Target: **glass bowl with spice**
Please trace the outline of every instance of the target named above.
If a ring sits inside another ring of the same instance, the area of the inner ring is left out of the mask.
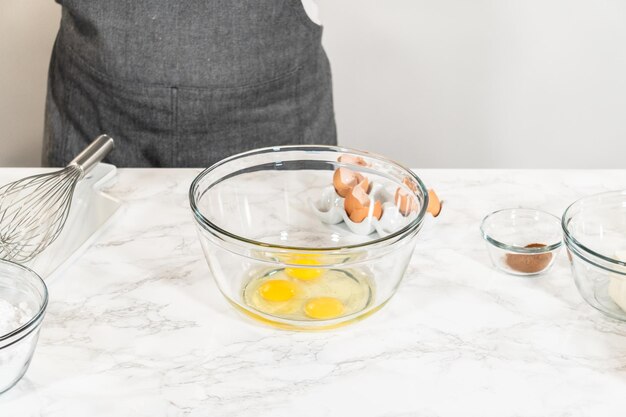
[[[490,257],[495,267],[510,274],[526,276],[535,275],[549,271],[562,244],[562,236],[559,218],[549,213],[533,209],[515,208],[495,211],[484,218],[481,227],[482,235],[486,243]]]

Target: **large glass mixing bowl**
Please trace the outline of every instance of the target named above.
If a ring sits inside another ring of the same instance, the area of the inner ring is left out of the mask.
[[[0,394],[14,386],[20,380],[27,370],[31,361],[37,342],[42,321],[44,317],[48,301],[48,292],[44,281],[33,271],[21,265],[5,260],[0,260]]]
[[[287,146],[255,150],[225,159],[200,173],[190,187],[190,203],[208,265],[221,292],[237,309],[258,320],[281,328],[305,330],[332,328],[361,319],[380,309],[396,291],[406,269],[414,248],[416,236],[421,227],[428,202],[428,193],[422,182],[413,172],[385,158],[368,153],[338,147],[318,146]],[[365,219],[354,223],[344,214],[345,201],[337,192],[333,182],[337,168],[369,181],[369,192],[372,204],[377,198],[384,202],[380,221],[373,209],[368,209]],[[404,213],[400,216],[393,202],[400,202],[398,194],[404,199]]]
[[[562,218],[562,226],[574,280],[581,295],[590,305],[613,318],[626,321],[626,190],[594,195],[580,199],[567,208]]]

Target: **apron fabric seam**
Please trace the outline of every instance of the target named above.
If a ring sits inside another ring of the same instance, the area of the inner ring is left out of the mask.
[[[115,78],[108,75],[95,68],[93,64],[89,62],[82,57],[69,45],[63,45],[63,48],[67,50],[70,56],[76,61],[77,66],[83,67],[90,72],[101,81],[109,83],[116,87],[123,89],[128,87],[155,88],[159,88],[164,89],[171,88],[171,84],[165,83],[146,83],[139,81],[135,81]],[[219,84],[199,86],[189,85],[178,85],[177,89],[186,89],[209,90],[218,91],[223,90],[227,91],[234,90],[243,90],[258,87],[287,78],[301,69],[302,65],[301,63],[274,77],[257,82],[239,85],[219,85]]]
[[[296,81],[295,90],[296,112],[298,120],[298,129],[299,133],[298,142],[302,145],[304,142],[304,137],[303,126],[304,128],[302,109],[302,98],[300,93],[301,91],[301,81],[302,74],[299,74]]]
[[[299,64],[288,71],[276,76],[258,83],[253,83],[236,86],[235,85],[231,86],[210,85],[206,86],[192,86],[180,85],[176,88],[180,90],[192,90],[215,91],[224,91],[226,92],[238,90],[247,90],[265,86],[265,85],[280,81],[290,77],[297,73],[302,69],[303,65]]]
[[[104,74],[95,68],[89,63],[77,54],[68,46],[65,46],[71,59],[67,64],[68,65],[79,71],[86,72],[86,74],[79,74],[83,77],[88,76],[94,77],[96,81],[106,85],[104,87],[115,88],[115,94],[127,99],[131,99],[137,96],[137,90],[143,88],[153,90],[152,93],[158,90],[161,91],[165,91],[169,94],[169,89],[170,85],[162,84],[164,85],[151,84],[153,85],[130,82],[122,82]]]
[[[171,126],[171,155],[172,165],[177,165],[178,145],[178,139],[179,135],[178,130],[178,87],[170,87],[171,95],[171,119],[172,117]]]
[[[68,113],[70,93],[70,83],[69,78],[67,72],[69,69],[65,66],[61,67],[57,56],[55,57],[57,68],[63,68],[59,73],[64,73],[63,80],[63,107],[61,119],[61,128],[62,140],[61,147],[65,155],[69,155],[71,150],[70,148],[69,133],[69,124]]]

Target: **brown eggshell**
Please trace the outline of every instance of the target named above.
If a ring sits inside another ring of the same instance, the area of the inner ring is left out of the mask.
[[[427,209],[428,212],[434,216],[432,217],[437,217],[440,213],[441,212],[442,204],[439,198],[433,189],[429,189],[428,192],[429,199],[429,203]]]
[[[367,193],[361,184],[361,183],[350,191],[346,197],[344,203],[344,208],[349,217],[352,213],[352,212],[359,209],[369,206],[369,197]]]
[[[359,175],[353,171],[346,168],[339,168],[334,172],[333,179],[333,184],[337,193],[341,196],[345,198],[350,191],[359,181]]]
[[[417,192],[417,185],[407,177],[405,177],[402,182],[405,185],[411,190],[414,192]]]
[[[357,174],[358,183],[357,186],[361,188],[367,193],[369,194],[371,188],[371,184],[369,182],[368,178],[364,176],[361,174]]]
[[[396,191],[394,198],[395,203],[398,208],[399,212],[404,216],[408,216],[412,212],[416,212],[418,207],[414,197],[408,194],[404,189],[398,188]]]
[[[354,222],[357,223],[361,223],[367,216],[369,212],[369,207],[360,207],[354,210],[353,210],[351,214],[349,214],[349,218]]]
[[[338,162],[341,162],[354,165],[363,166],[369,166],[369,165],[362,157],[351,155],[342,155],[338,158]]]
[[[370,208],[368,204],[368,206],[364,206],[356,208],[349,215],[349,217],[353,222],[358,223],[362,222],[364,219],[368,217]],[[380,220],[382,214],[382,205],[380,201],[375,201],[372,216]]]

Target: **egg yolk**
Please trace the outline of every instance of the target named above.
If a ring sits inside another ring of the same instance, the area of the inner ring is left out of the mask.
[[[307,316],[316,319],[330,319],[338,317],[344,312],[344,304],[338,299],[331,297],[320,297],[318,298],[314,298],[308,301],[305,306],[305,312]]]
[[[261,285],[258,290],[260,295],[266,300],[271,301],[286,301],[294,297],[296,293],[296,288],[295,284],[289,281],[285,280],[268,280]]]
[[[323,274],[324,270],[320,268],[307,268],[287,267],[284,272],[289,276],[293,278],[305,281],[315,280]],[[298,265],[314,266],[322,264],[312,256],[301,255],[290,259],[290,263]]]

